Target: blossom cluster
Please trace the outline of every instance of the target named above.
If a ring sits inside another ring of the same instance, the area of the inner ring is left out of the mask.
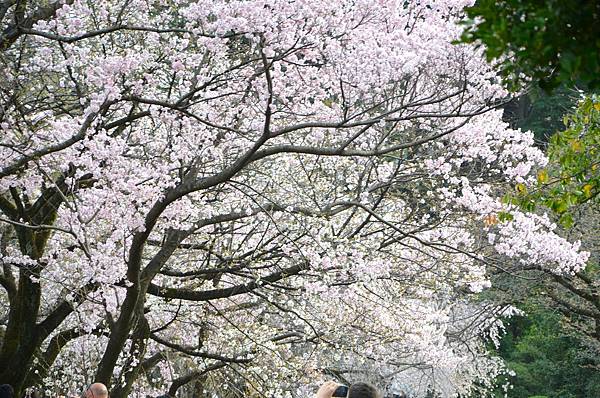
[[[509,129],[489,104],[503,93],[478,49],[451,44],[459,33],[456,21],[467,1],[340,0],[162,1],[133,0],[92,2],[75,0],[61,6],[52,18],[39,20],[19,45],[5,51],[14,68],[2,71],[6,86],[18,91],[2,114],[0,146],[0,195],[10,204],[36,210],[31,203],[52,193],[56,204],[41,223],[10,213],[0,223],[7,232],[24,224],[51,232],[41,254],[34,259],[12,231],[4,233],[1,262],[19,278],[30,278],[40,285],[39,322],[66,303],[71,311],[38,347],[45,352],[63,332],[72,337],[53,358],[32,357],[31,363],[41,380],[27,379],[54,392],[72,392],[95,377],[99,367],[109,368],[115,396],[141,396],[194,388],[191,382],[199,378],[206,393],[240,397],[257,390],[270,396],[302,397],[327,372],[337,371],[350,381],[367,377],[394,389],[399,386],[422,398],[431,388],[448,396],[488,391],[505,366],[485,349],[487,339],[497,340],[507,310],[471,299],[489,285],[487,257],[496,256],[567,273],[582,268],[588,255],[557,235],[547,217],[516,213],[512,221],[485,224],[486,218],[507,210],[498,197],[499,186],[529,182],[533,171],[546,161],[528,133]],[[125,339],[113,337],[125,329]]]

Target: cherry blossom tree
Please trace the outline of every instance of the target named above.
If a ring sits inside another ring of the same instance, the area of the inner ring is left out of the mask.
[[[91,380],[107,383],[113,397],[176,392],[194,382],[201,394],[299,396],[328,374],[347,381],[366,374],[390,386],[403,386],[421,397],[431,388],[450,396],[488,389],[504,366],[485,351],[485,339],[496,339],[502,327],[498,318],[513,310],[471,298],[489,285],[486,269],[502,267],[503,259],[536,264],[558,274],[581,270],[588,255],[555,234],[549,218],[510,210],[496,197],[504,184],[529,183],[531,170],[547,161],[528,133],[507,129],[494,105],[503,93],[478,50],[450,44],[461,32],[455,23],[466,1],[244,1],[136,0],[27,2],[0,1],[2,69],[0,109],[1,311],[0,379],[15,385],[18,392],[40,385],[51,391],[75,391]]]

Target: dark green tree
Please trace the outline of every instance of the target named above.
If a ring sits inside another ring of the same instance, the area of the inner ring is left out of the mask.
[[[509,0],[505,1],[479,0],[475,5],[466,9],[468,19],[464,22],[465,30],[461,38],[462,42],[484,44],[487,60],[497,62],[499,71],[508,87],[515,90],[529,80],[534,80],[545,89],[552,89],[563,83],[579,82],[592,89],[600,87],[600,2],[593,0]]]
[[[553,398],[579,398],[600,396],[600,376],[597,359],[588,354],[588,349],[570,329],[564,327],[561,313],[540,305],[529,303],[525,308],[528,316],[512,318],[507,328],[507,334],[501,343],[498,353],[506,360],[508,365],[516,374],[511,381],[513,387],[507,396],[511,397],[522,398],[542,397]],[[498,391],[499,396],[504,396]]]
[[[580,93],[563,85],[551,92],[553,93],[548,93],[536,86],[532,86],[518,96],[512,99],[503,106],[504,112],[503,119],[510,124],[511,127],[533,132],[538,146],[545,149],[548,145],[551,136],[565,127],[563,119],[564,115],[572,112],[574,107],[581,96]]]
[[[521,398],[579,398],[600,396],[600,384],[598,355],[600,351],[600,287],[598,267],[600,240],[599,194],[600,128],[600,100],[591,94],[600,87],[600,1],[548,0],[510,0],[504,1],[478,0],[475,5],[466,9],[467,18],[461,42],[483,44],[488,61],[493,62],[508,88],[516,92],[533,81],[547,93],[531,87],[510,103],[504,114],[512,126],[534,131],[542,146],[546,147],[550,160],[548,167],[540,171],[537,186],[531,188],[521,184],[509,199],[530,211],[548,211],[562,221],[564,235],[573,240],[582,240],[584,248],[592,253],[589,267],[573,275],[558,275],[533,267],[524,271],[509,270],[495,276],[493,295],[502,303],[511,302],[526,310],[528,316],[512,320],[498,353],[517,374],[511,381],[514,387],[507,396]],[[574,110],[570,109],[574,92],[569,88],[576,85],[591,93]],[[505,395],[500,389],[497,397]]]

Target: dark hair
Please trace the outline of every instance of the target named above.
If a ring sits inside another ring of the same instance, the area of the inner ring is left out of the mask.
[[[13,398],[14,396],[14,390],[11,385],[7,384],[4,384],[0,385],[0,398]]]
[[[373,386],[369,384],[361,382],[357,382],[350,386],[347,398],[380,398],[380,394],[378,390]]]

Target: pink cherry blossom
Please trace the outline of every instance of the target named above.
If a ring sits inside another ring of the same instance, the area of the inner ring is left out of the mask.
[[[461,32],[456,22],[468,1],[282,0],[149,2],[145,0],[92,2],[76,0],[39,5],[48,16],[12,31],[13,18],[0,18],[2,35],[20,32],[9,40],[0,40],[4,66],[0,71],[0,234],[0,321],[4,332],[20,344],[0,347],[0,377],[23,389],[43,386],[50,394],[75,394],[92,381],[105,381],[114,397],[155,395],[190,390],[196,379],[206,376],[203,386],[209,395],[231,394],[303,397],[325,376],[323,369],[346,369],[348,381],[367,378],[387,386],[401,386],[421,398],[431,386],[447,397],[488,392],[506,366],[487,349],[487,341],[497,342],[503,327],[500,319],[516,310],[477,299],[476,293],[489,287],[489,264],[508,262],[566,273],[582,269],[589,255],[559,235],[547,216],[522,213],[501,203],[502,190],[514,183],[529,183],[546,160],[530,133],[510,129],[489,105],[505,95],[479,49],[451,43]],[[503,211],[513,212],[515,220],[486,226],[485,218]]]

